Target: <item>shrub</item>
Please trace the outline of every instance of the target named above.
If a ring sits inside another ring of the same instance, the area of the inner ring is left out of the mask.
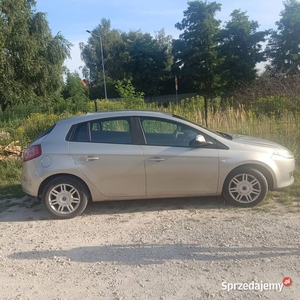
[[[274,116],[278,117],[282,116],[284,112],[289,111],[294,111],[297,107],[287,99],[286,96],[282,95],[277,95],[279,96],[271,96],[263,98],[258,98],[255,108],[255,112],[259,115],[263,115]]]

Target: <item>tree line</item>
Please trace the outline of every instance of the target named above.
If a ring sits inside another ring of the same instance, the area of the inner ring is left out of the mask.
[[[107,87],[108,98],[119,97],[117,86],[131,84],[139,94],[154,96],[174,93],[174,77],[178,77],[179,93],[193,92],[211,98],[218,96],[227,99],[242,84],[253,83],[259,76],[257,64],[266,62],[265,76],[290,76],[299,75],[300,57],[300,2],[296,0],[287,0],[283,2],[284,7],[274,29],[260,31],[258,22],[250,19],[246,12],[236,9],[231,13],[229,21],[224,24],[215,17],[221,10],[221,4],[216,2],[198,1],[189,1],[183,15],[183,19],[175,24],[180,33],[178,38],[174,39],[162,29],[153,35],[139,31],[126,32],[111,28],[111,20],[103,19],[92,31],[87,43],[80,43],[81,56],[85,64],[82,69],[83,75],[89,84],[89,95],[79,80],[79,74],[69,72],[63,65],[66,58],[70,57],[71,44],[59,33],[52,37],[45,14],[35,11],[36,2],[32,0],[0,0],[0,104],[3,111],[12,105],[27,103],[38,103],[46,106],[58,102],[62,107],[82,99],[104,98],[101,46],[99,36],[101,37]],[[62,79],[66,73],[66,80]]]
[[[299,74],[300,55],[299,51],[300,37],[300,3],[295,0],[286,0],[284,4],[284,9],[280,15],[280,20],[276,23],[277,29],[260,31],[258,22],[250,19],[246,12],[236,9],[231,13],[229,21],[222,25],[220,20],[216,19],[217,12],[221,11],[221,4],[216,2],[196,1],[189,1],[182,20],[174,25],[180,32],[179,39],[173,39],[162,30],[158,31],[154,37],[149,34],[138,31],[124,32],[111,28],[110,21],[105,19],[92,31],[93,35],[89,39],[87,44],[80,43],[82,58],[85,63],[84,71],[86,76],[91,82],[96,84],[95,93],[101,93],[102,74],[101,69],[102,64],[101,59],[98,35],[102,36],[104,59],[110,94],[114,96],[114,83],[118,80],[131,79],[134,87],[149,96],[174,93],[174,77],[178,76],[180,92],[195,92],[209,97],[220,96],[226,96],[236,89],[239,84],[251,82],[258,77],[257,63],[267,62],[267,70],[271,75],[280,73],[289,76]]]

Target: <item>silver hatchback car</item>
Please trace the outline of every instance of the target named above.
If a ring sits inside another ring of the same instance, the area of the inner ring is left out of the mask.
[[[89,200],[98,201],[155,198],[223,195],[230,204],[242,207],[249,207],[260,203],[266,196],[268,191],[289,186],[294,182],[293,173],[295,166],[294,156],[289,150],[273,142],[252,137],[214,132],[182,118],[166,113],[151,111],[110,111],[83,115],[61,120],[45,132],[27,148],[23,154],[22,188],[25,193],[42,201],[49,212],[57,218],[72,218],[82,213],[86,207]]]

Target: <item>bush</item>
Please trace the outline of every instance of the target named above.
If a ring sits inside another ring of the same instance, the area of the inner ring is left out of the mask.
[[[124,103],[124,108],[127,109],[136,109],[144,107],[145,103],[144,102],[144,93],[136,91],[131,82],[131,80],[124,79],[123,81],[118,80],[116,86],[115,86],[117,91],[122,99]]]
[[[258,99],[256,104],[255,111],[257,115],[264,115],[280,117],[281,116],[287,111],[294,111],[297,109],[295,105],[288,100],[285,95],[282,95],[278,96],[271,96],[263,98]]]

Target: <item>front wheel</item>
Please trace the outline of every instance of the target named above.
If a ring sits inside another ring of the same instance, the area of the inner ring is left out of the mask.
[[[227,202],[235,206],[244,207],[252,207],[258,204],[264,200],[268,192],[268,184],[266,179],[262,173],[255,169],[243,168],[238,168],[230,173],[226,179],[223,188],[223,195]]]
[[[56,218],[63,219],[67,219],[72,218],[81,214],[85,209],[88,203],[89,193],[86,187],[78,180],[74,178],[67,176],[61,176],[53,179],[46,185],[43,191],[42,196],[42,200],[44,205],[50,214]]]

